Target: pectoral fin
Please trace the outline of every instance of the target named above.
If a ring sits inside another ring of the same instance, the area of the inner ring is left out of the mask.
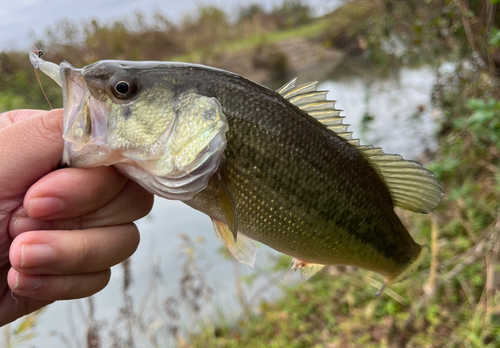
[[[213,225],[218,239],[226,245],[230,252],[236,260],[249,266],[253,268],[255,260],[256,250],[256,242],[252,239],[240,233],[237,241],[233,238],[233,234],[230,230],[227,224],[224,223],[215,219],[212,219]]]
[[[307,280],[321,270],[325,265],[320,264],[310,263],[294,258],[292,261],[292,266],[291,268],[296,271],[298,269],[300,269],[301,278],[304,280]]]
[[[217,184],[218,188],[218,194],[219,202],[221,206],[225,216],[228,227],[232,234],[234,238],[234,242],[237,243],[238,218],[237,207],[234,199],[224,183],[220,172],[217,172],[213,177]]]

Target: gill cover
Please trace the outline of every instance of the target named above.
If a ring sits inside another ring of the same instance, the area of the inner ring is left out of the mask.
[[[73,167],[94,167],[104,165],[113,165],[122,173],[140,184],[150,192],[169,199],[188,200],[206,187],[210,178],[217,169],[226,145],[225,133],[228,129],[227,120],[217,99],[199,94],[195,89],[178,89],[160,75],[152,81],[148,80],[148,74],[141,74],[142,62],[101,61],[77,70],[65,61],[59,66],[44,60],[32,53],[30,59],[35,68],[40,69],[62,86],[64,102],[64,146],[63,163]],[[122,100],[113,96],[111,89],[118,78],[135,79],[141,87],[133,98]]]
[[[147,128],[142,121],[149,117],[139,111],[142,107],[140,103],[136,107],[131,106],[131,115],[129,119],[118,118],[113,138],[108,143],[113,144],[115,148],[123,148],[122,155],[127,159],[113,164],[117,169],[139,183],[152,193],[165,198],[179,200],[189,200],[197,193],[206,187],[210,178],[217,170],[227,143],[225,134],[229,127],[221,106],[217,99],[201,95],[193,91],[185,91],[165,98],[171,105],[169,109],[170,120],[166,126],[165,132],[159,134],[158,140],[150,144],[147,140],[145,147],[138,146],[134,147],[127,144],[127,140],[134,137],[137,130],[147,132]],[[135,114],[144,116],[144,118],[139,117],[134,120]],[[139,136],[140,141],[146,140]],[[167,113],[162,116],[167,118]]]

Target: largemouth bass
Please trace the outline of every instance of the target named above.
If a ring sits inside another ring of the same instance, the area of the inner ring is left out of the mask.
[[[199,65],[168,62],[134,62],[106,60],[78,69],[66,62],[56,65],[31,54],[31,62],[62,86],[64,97],[64,132],[65,146],[63,160],[67,165],[78,167],[113,165],[121,172],[158,196],[181,201],[211,217],[217,235],[237,260],[253,266],[256,240],[294,258],[292,267],[301,269],[303,277],[307,278],[326,265],[352,265],[379,273],[388,285],[404,277],[417,267],[424,256],[425,248],[414,241],[394,211],[395,206],[421,213],[428,213],[436,207],[443,194],[442,187],[433,174],[416,162],[404,160],[401,156],[385,154],[380,148],[360,145],[359,140],[353,139],[333,101],[326,100],[327,91],[316,91],[316,82],[296,86],[294,79],[275,92],[234,73]]]

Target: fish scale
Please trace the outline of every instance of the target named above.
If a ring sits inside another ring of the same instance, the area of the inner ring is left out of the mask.
[[[395,213],[394,206],[426,214],[436,207],[442,196],[442,188],[432,173],[416,162],[406,161],[399,155],[386,154],[380,149],[354,139],[333,101],[326,99],[327,91],[317,91],[317,81],[297,86],[294,79],[275,92],[233,73],[199,65],[165,62],[100,61],[79,70],[64,62],[59,67],[31,53],[31,62],[63,86],[65,116],[65,138],[64,163],[80,167],[112,165],[148,190],[162,197],[180,200],[211,217],[217,236],[239,261],[252,266],[255,259],[255,240],[293,257],[293,269],[301,268],[303,277],[309,277],[326,264],[352,265],[381,273],[387,285],[407,275],[419,265],[427,250],[414,241]]]
[[[245,106],[241,111],[221,103],[229,122],[228,143],[225,154],[226,161],[223,168],[229,173],[227,184],[236,201],[241,233],[246,235],[282,252],[309,262],[334,264],[341,259],[345,263],[367,267],[364,263],[377,260],[363,260],[363,265],[359,264],[360,258],[356,256],[355,250],[360,241],[369,244],[380,244],[380,249],[399,266],[393,266],[390,272],[397,273],[415,257],[421,249],[410,237],[393,211],[389,193],[375,172],[355,150],[334,134],[325,130],[298,109],[294,109],[295,117],[289,117],[290,111],[281,112],[286,103],[277,95],[263,107],[260,99],[261,109],[267,110],[267,122],[263,122],[260,113],[252,111],[252,96],[247,96],[247,103],[236,101],[230,105]],[[202,210],[217,198],[216,187],[203,191],[186,203]],[[291,213],[287,223],[276,215],[276,211],[284,210]],[[352,238],[353,231],[346,234],[345,230],[354,231],[359,238]],[[376,195],[370,194],[377,185],[379,190]],[[220,211],[215,218],[225,221]],[[224,90],[223,94],[238,95]],[[249,189],[255,192],[253,196],[248,194]],[[349,255],[353,255],[352,260],[346,261]],[[400,238],[403,232],[408,238]],[[277,123],[284,118],[286,123]],[[365,190],[368,184],[372,190]]]

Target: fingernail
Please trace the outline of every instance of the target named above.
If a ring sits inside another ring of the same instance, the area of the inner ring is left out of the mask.
[[[22,277],[17,271],[15,277],[15,279],[16,279],[14,287],[12,290],[21,290],[25,291],[34,290],[40,287],[42,283],[42,280],[40,276],[34,275],[27,275],[23,274]]]
[[[30,217],[35,218],[44,217],[56,214],[62,211],[64,204],[62,200],[58,198],[54,197],[37,197],[39,198],[34,198],[30,200],[28,205],[27,212]]]
[[[50,246],[41,244],[23,244],[21,247],[21,268],[31,268],[38,267],[36,268],[44,267],[50,265],[54,261],[55,255],[53,250]]]

